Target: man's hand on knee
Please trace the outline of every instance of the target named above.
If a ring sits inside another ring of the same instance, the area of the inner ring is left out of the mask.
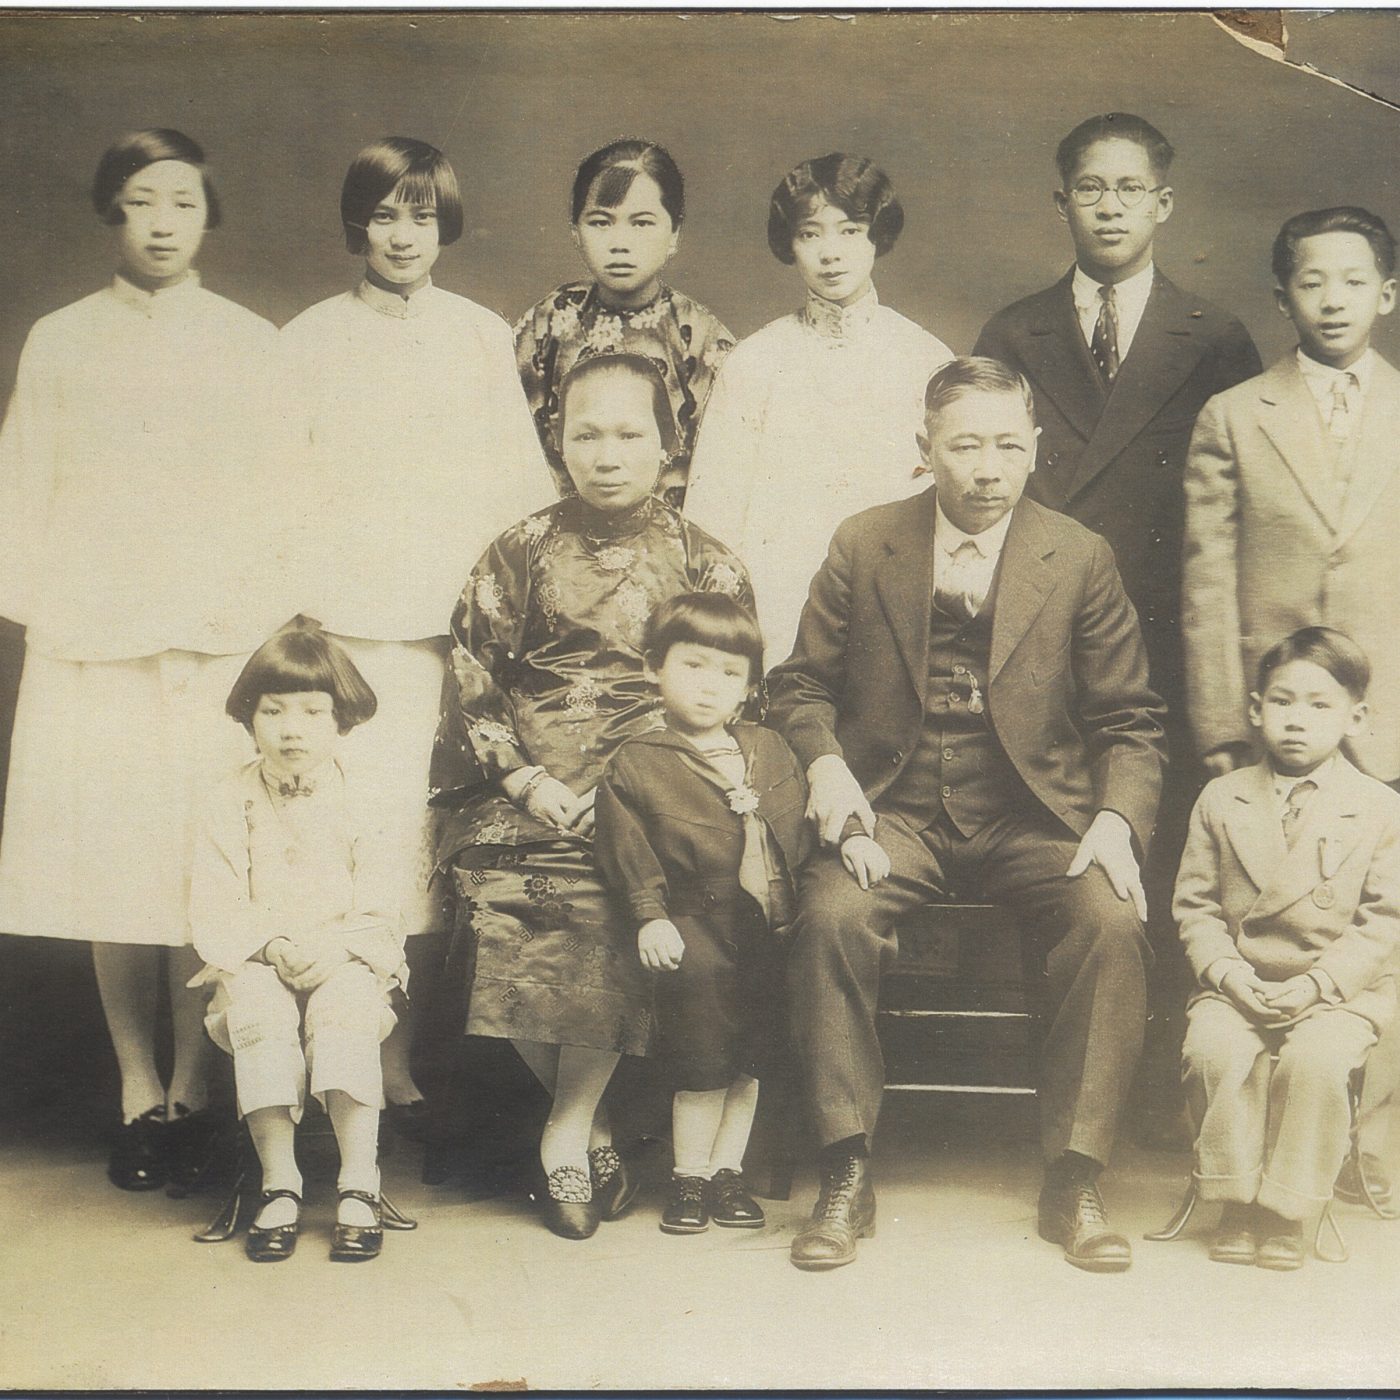
[[[1139,866],[1133,851],[1131,830],[1126,820],[1116,812],[1101,809],[1086,832],[1066,873],[1069,878],[1078,878],[1092,865],[1098,865],[1104,872],[1115,894],[1122,900],[1131,900],[1139,920],[1145,923],[1147,916],[1146,899]]]
[[[857,834],[849,837],[842,843],[840,852],[843,865],[865,891],[873,888],[889,875],[892,863],[884,848],[868,835]]]
[[[835,846],[840,842],[843,829],[853,815],[859,820],[867,836],[874,838],[875,817],[860,785],[842,758],[836,754],[827,754],[815,759],[808,768],[809,798],[806,811],[807,818],[816,826],[820,840],[826,846]]]

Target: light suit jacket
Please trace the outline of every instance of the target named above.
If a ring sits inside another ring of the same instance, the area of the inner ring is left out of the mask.
[[[1258,659],[1275,642],[1302,626],[1326,624],[1348,633],[1366,651],[1372,666],[1370,725],[1347,751],[1363,770],[1387,782],[1400,777],[1400,581],[1400,373],[1382,359],[1376,363],[1364,404],[1351,483],[1340,511],[1329,501],[1326,430],[1292,353],[1264,374],[1213,398],[1203,410],[1192,438],[1186,477],[1187,512],[1182,605],[1190,719],[1200,751],[1256,739],[1247,719],[1248,695],[1255,687]]]

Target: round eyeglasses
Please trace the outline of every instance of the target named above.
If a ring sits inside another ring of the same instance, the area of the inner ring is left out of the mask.
[[[1098,204],[1106,193],[1115,193],[1123,209],[1131,209],[1140,205],[1147,196],[1161,191],[1165,185],[1149,187],[1139,180],[1124,180],[1111,187],[1100,182],[1086,180],[1076,184],[1068,191],[1075,204],[1081,207],[1092,207]]]

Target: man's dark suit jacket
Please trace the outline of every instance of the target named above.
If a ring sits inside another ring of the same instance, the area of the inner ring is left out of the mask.
[[[1163,739],[1161,702],[1148,683],[1147,659],[1139,627],[1106,542],[1074,522],[1024,498],[1014,509],[999,567],[991,645],[987,710],[990,725],[1032,793],[1074,836],[1082,836],[1099,809],[1113,809],[1128,821],[1145,851],[1160,794]],[[771,674],[769,723],[781,731],[805,768],[823,754],[841,754],[869,798],[875,802],[906,766],[919,740],[924,717],[933,588],[935,491],[868,510],[843,522],[812,585],[792,656]]]
[[[1247,331],[1237,319],[1209,303],[1184,293],[1158,271],[1140,323],[1111,393],[1106,394],[1083,337],[1073,303],[1073,268],[1058,284],[1001,310],[984,328],[973,353],[1000,359],[1025,375],[1033,387],[1041,436],[1027,495],[1102,534],[1112,546],[1126,591],[1139,612],[1153,665],[1153,683],[1175,701],[1181,697],[1179,614],[1184,506],[1182,484],[1190,437],[1197,415],[1210,397],[1260,372],[1261,360]]]

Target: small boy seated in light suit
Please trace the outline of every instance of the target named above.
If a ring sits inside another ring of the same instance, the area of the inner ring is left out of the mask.
[[[1262,657],[1249,715],[1265,749],[1265,759],[1211,781],[1196,805],[1175,891],[1174,914],[1199,988],[1189,1005],[1182,1068],[1189,1103],[1199,1127],[1194,1172],[1200,1198],[1226,1203],[1209,1257],[1224,1262],[1291,1270],[1303,1264],[1301,1220],[1328,1200],[1349,1144],[1348,1082],[1394,1014],[1396,993],[1391,968],[1400,940],[1400,795],[1354,768],[1338,749],[1365,724],[1369,662],[1349,636],[1329,628],[1307,626],[1275,645]]]

